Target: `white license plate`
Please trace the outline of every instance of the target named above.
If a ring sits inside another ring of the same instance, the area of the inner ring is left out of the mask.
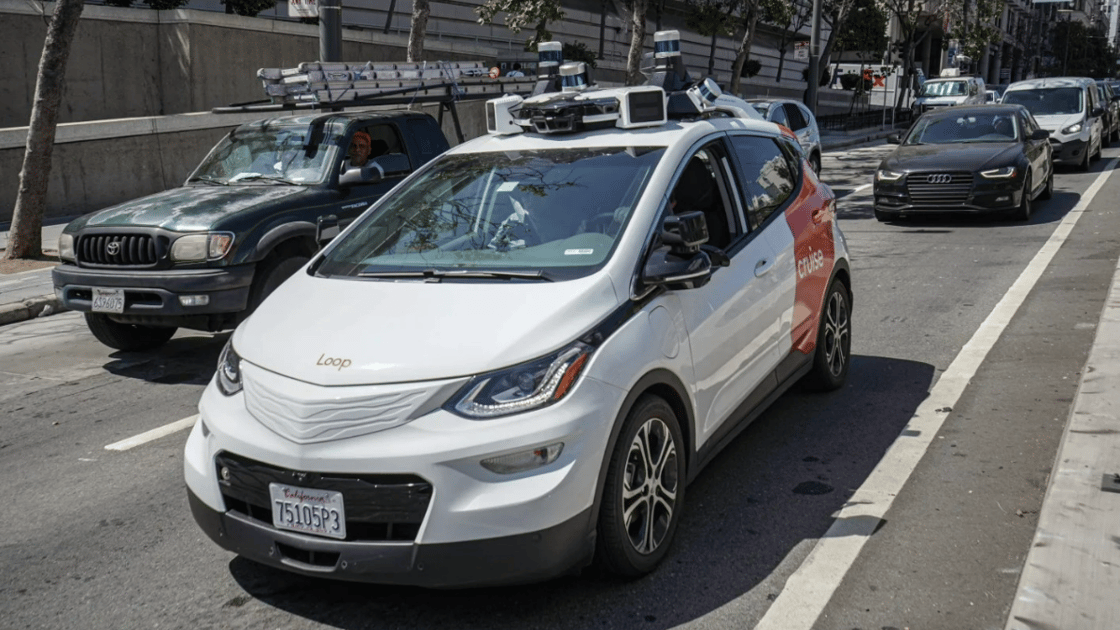
[[[92,288],[92,295],[93,299],[92,308],[92,312],[114,313],[121,314],[124,310],[125,301],[124,290],[119,289]]]
[[[342,492],[302,488],[275,483],[269,484],[273,522],[274,526],[280,529],[346,539],[345,515]]]

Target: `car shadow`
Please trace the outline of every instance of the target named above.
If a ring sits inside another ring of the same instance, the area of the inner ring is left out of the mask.
[[[697,620],[733,602],[738,626],[749,627],[747,616],[761,615],[782,587],[770,576],[795,569],[782,563],[807,552],[812,543],[826,534],[836,514],[866,479],[902,431],[930,389],[935,370],[928,364],[889,358],[854,355],[847,385],[840,391],[821,395],[796,388],[782,397],[738,437],[687,488],[686,506],[674,546],[661,566],[650,575],[634,580],[617,579],[590,567],[578,576],[567,576],[540,584],[447,591],[341,582],[289,574],[237,557],[229,563],[229,572],[248,596],[291,614],[338,628],[629,628],[662,629]],[[868,532],[883,523],[853,523]],[[239,596],[236,606],[249,601]]]
[[[181,384],[206,385],[214,374],[219,356],[230,334],[226,332],[213,335],[176,336],[163,345],[153,350],[138,352],[116,351],[109,355],[112,360],[104,364],[104,370],[118,376],[161,384]]]
[[[898,227],[927,232],[931,229],[945,231],[956,228],[998,227],[1060,222],[1077,204],[1081,199],[1081,195],[1075,192],[1056,189],[1049,200],[1035,199],[1030,219],[1024,222],[1012,219],[1009,214],[966,214],[947,212],[923,212],[882,222],[887,226]],[[873,198],[869,196],[838,204],[841,221],[858,220],[875,220],[874,215]]]

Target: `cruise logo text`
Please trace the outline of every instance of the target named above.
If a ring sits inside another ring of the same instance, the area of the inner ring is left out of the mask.
[[[824,255],[822,251],[814,251],[810,248],[808,256],[798,260],[797,265],[798,275],[799,279],[804,278],[810,275],[816,271],[824,267]]]

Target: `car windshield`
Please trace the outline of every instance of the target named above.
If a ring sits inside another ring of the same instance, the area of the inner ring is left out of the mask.
[[[961,96],[967,94],[967,81],[927,81],[923,85],[919,97]]]
[[[1077,114],[1084,111],[1083,90],[1075,87],[1066,88],[1047,88],[1014,90],[1006,92],[1003,98],[1003,103],[1020,104],[1026,107],[1034,116],[1061,115]]]
[[[1019,141],[1021,134],[1017,119],[1013,112],[1003,111],[1002,112],[948,116],[924,117],[917,122],[905,140],[906,145],[963,143],[1006,142]]]
[[[616,147],[548,150],[451,155],[437,159],[417,177],[387,197],[329,250],[317,270],[318,274],[379,278],[422,277],[432,279],[463,278],[515,278],[567,279],[586,275],[603,264],[611,253],[663,152],[663,148]]]
[[[334,164],[338,149],[338,138],[326,136],[315,146],[306,146],[312,130],[308,125],[237,129],[221,141],[210,153],[187,181],[226,184],[239,183],[275,182],[294,184],[320,183],[326,178],[330,164]]]

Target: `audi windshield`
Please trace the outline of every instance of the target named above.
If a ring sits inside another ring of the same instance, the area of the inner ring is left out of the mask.
[[[595,149],[562,149],[445,156],[438,159],[416,177],[385,198],[332,246],[316,270],[319,275],[391,279],[414,277],[437,280],[474,278],[491,279],[568,279],[589,274],[607,261],[665,149],[619,147]]]
[[[903,144],[910,145],[975,143],[999,143],[1016,142],[1023,136],[1016,116],[1006,110],[994,113],[959,115],[927,116],[919,119],[907,136]]]

